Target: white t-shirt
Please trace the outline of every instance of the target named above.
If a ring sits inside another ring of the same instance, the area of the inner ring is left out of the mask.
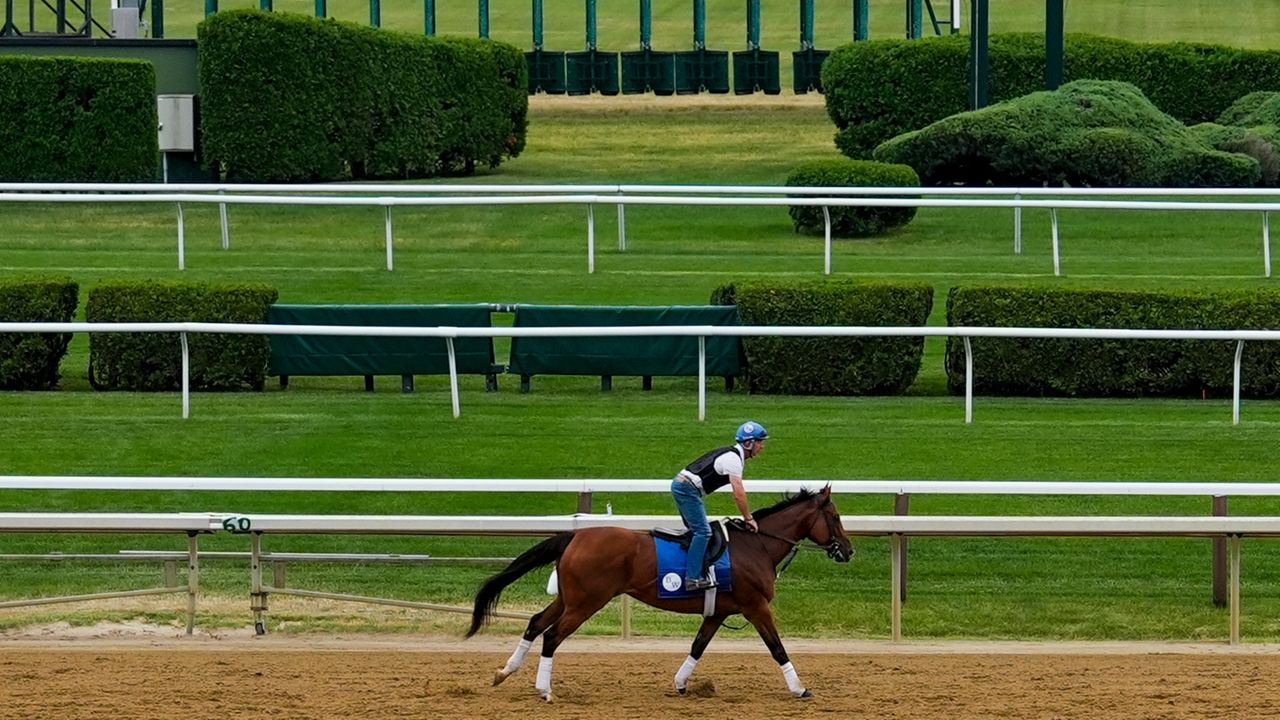
[[[735,476],[742,477],[744,469],[742,457],[745,452],[739,443],[734,446],[735,451],[726,452],[718,456],[713,464],[715,472],[727,476]],[[697,475],[685,470],[681,470],[678,475],[684,478],[705,494],[701,479]]]

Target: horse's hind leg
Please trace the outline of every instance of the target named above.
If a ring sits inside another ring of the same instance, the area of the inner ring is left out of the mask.
[[[705,618],[693,642],[690,653],[676,674],[675,679],[675,688],[680,695],[685,694],[687,681],[693,672],[707,646],[725,620],[725,616],[718,615]]]
[[[549,606],[537,613],[531,618],[523,635],[516,648],[503,669],[496,672],[493,681],[493,685],[498,685],[522,666],[533,641],[561,616],[565,606],[558,595]]]
[[[542,651],[535,686],[540,695],[547,701],[551,701],[551,676],[554,654],[559,645],[587,620],[607,604],[612,595],[581,598],[574,604],[566,604],[564,613],[543,633]]]

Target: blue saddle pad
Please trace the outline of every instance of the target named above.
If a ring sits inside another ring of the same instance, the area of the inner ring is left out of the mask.
[[[678,543],[654,537],[658,574],[658,598],[676,598],[701,597],[705,591],[687,592],[684,588],[684,573],[686,565],[686,552]],[[729,550],[727,546],[725,551],[715,562],[713,566],[718,591],[727,591],[732,589]]]

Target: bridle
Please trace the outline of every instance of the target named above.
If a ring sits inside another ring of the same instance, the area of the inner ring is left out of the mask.
[[[824,550],[829,558],[838,559],[844,554],[839,544],[838,535],[833,528],[831,515],[822,511],[828,506],[832,504],[829,497],[818,509],[818,513],[826,522],[830,542],[826,544],[819,544],[815,542],[812,548],[800,544],[809,539],[817,522],[817,517],[815,517],[801,539],[795,540],[759,530],[755,534],[777,540],[790,545],[791,549],[782,564],[782,570],[789,564],[796,551],[801,549]],[[736,520],[735,524],[741,527],[745,527],[745,523]]]

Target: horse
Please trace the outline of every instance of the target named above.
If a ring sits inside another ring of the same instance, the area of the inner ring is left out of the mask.
[[[531,618],[522,637],[505,666],[494,675],[493,684],[498,685],[522,666],[534,639],[542,637],[541,657],[534,687],[544,700],[550,701],[553,657],[560,644],[617,595],[626,594],[655,608],[680,613],[705,615],[687,657],[675,676],[675,689],[683,696],[688,681],[705,649],[728,616],[740,613],[753,625],[781,669],[789,691],[802,699],[812,695],[800,682],[779,635],[770,605],[774,596],[777,566],[806,539],[817,544],[836,562],[847,563],[854,553],[827,485],[820,491],[803,490],[767,508],[753,512],[759,532],[730,524],[729,541],[733,566],[732,589],[717,592],[713,608],[705,608],[703,594],[681,598],[659,598],[655,542],[649,533],[614,527],[591,528],[558,534],[525,551],[501,571],[485,581],[476,594],[468,638],[476,634],[495,610],[503,590],[528,572],[555,562],[559,592],[550,604]]]

